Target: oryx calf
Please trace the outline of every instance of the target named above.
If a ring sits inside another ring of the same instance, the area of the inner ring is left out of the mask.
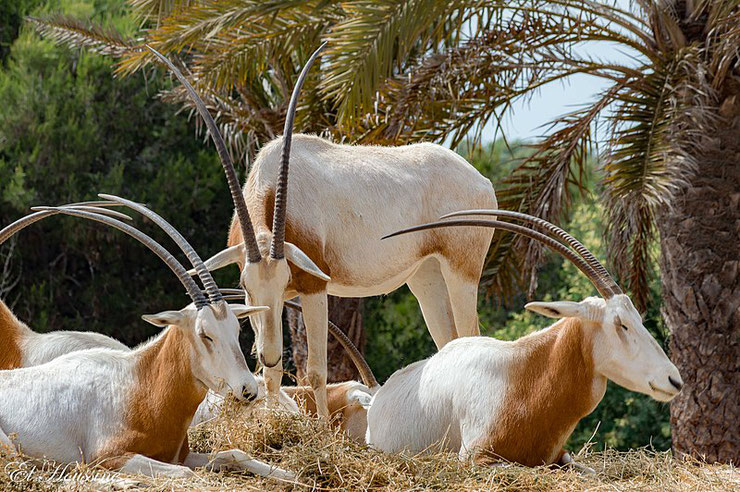
[[[526,308],[549,317],[564,318],[550,327],[512,342],[506,342],[487,337],[468,337],[451,342],[430,358],[413,364],[394,373],[376,394],[368,412],[367,444],[382,450],[420,452],[437,444],[480,462],[503,459],[530,466],[571,461],[563,446],[580,419],[590,413],[604,396],[607,378],[631,390],[647,394],[659,401],[669,401],[679,393],[683,384],[679,372],[643,325],[641,318],[632,303],[588,250],[556,226],[523,214],[494,210],[489,214],[522,219],[564,240],[578,252],[578,256],[562,244],[531,229],[495,220],[460,220],[424,225],[410,230],[463,225],[494,227],[520,233],[541,241],[557,250],[587,274],[603,298],[589,298],[580,302],[535,302],[527,304]]]
[[[343,297],[362,297],[386,294],[406,283],[418,301],[428,328],[438,348],[459,336],[479,335],[477,319],[477,286],[492,234],[489,230],[436,231],[424,237],[408,237],[392,243],[379,241],[385,233],[416,223],[432,220],[444,213],[470,207],[496,207],[496,199],[491,183],[458,154],[441,146],[427,143],[396,147],[339,145],[315,136],[291,134],[300,87],[321,48],[310,57],[296,83],[287,112],[284,135],[267,144],[257,156],[242,192],[233,165],[216,125],[194,89],[166,58],[156,53],[185,86],[209,129],[224,166],[236,212],[229,231],[228,248],[206,262],[210,270],[237,263],[241,270],[240,284],[245,291],[247,304],[269,305],[270,312],[255,316],[256,348],[265,369],[268,394],[277,396],[282,372],[282,310],[284,300],[300,296],[308,339],[307,378],[314,390],[318,415],[329,416],[326,388],[327,320],[327,294]],[[288,183],[290,152],[294,161]]]

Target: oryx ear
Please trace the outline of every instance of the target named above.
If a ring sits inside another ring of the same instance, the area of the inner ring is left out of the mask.
[[[367,392],[363,390],[359,389],[352,389],[347,395],[347,402],[350,404],[356,402],[366,410],[369,409],[372,403],[373,396]]]
[[[180,325],[185,316],[181,311],[165,311],[152,315],[142,315],[142,320],[159,327],[165,327],[171,325]]]
[[[245,246],[243,242],[241,243],[223,250],[204,262],[209,271],[213,271],[235,263],[241,268],[243,265],[245,257]],[[187,272],[191,275],[196,275],[195,269],[192,269]]]
[[[525,305],[526,309],[551,318],[576,317],[582,317],[584,313],[584,308],[579,302],[565,301],[556,301],[554,302],[531,302]]]
[[[328,282],[330,281],[330,277],[320,270],[318,266],[299,248],[293,244],[286,241],[284,244],[285,255],[287,260],[300,269],[321,279]]]
[[[241,319],[254,314],[261,312],[271,309],[267,306],[248,306],[241,304],[230,304],[229,307],[230,309],[238,319]]]

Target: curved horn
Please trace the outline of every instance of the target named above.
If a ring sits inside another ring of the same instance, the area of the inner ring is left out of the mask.
[[[587,247],[567,232],[558,226],[538,217],[514,211],[495,209],[474,209],[472,210],[465,210],[442,215],[440,219],[463,216],[476,215],[487,215],[514,218],[531,223],[538,227],[555,236],[566,243],[582,257],[606,282],[611,284],[609,288],[617,295],[624,293],[603,265],[590,251]]]
[[[261,256],[245,200],[229,153],[220,131],[201,98],[192,86],[177,68],[163,55],[148,45],[146,47],[166,65],[183,85],[204,121],[215,145],[225,172],[229,188],[241,226],[242,236],[246,246],[248,258],[251,263],[256,263],[261,260]]]
[[[539,241],[557,252],[570,261],[589,278],[600,294],[606,299],[610,298],[614,295],[612,291],[606,283],[585,260],[561,243],[543,234],[528,228],[515,224],[494,220],[472,219],[466,219],[462,220],[454,220],[435,222],[404,229],[385,236],[382,239],[388,238],[411,232],[443,227],[470,226],[487,227],[505,230],[519,234]]]
[[[294,120],[299,94],[305,79],[316,58],[328,43],[324,42],[310,57],[304,66],[295,84],[287,110],[283,135],[283,144],[281,158],[281,166],[276,188],[272,230],[273,234],[270,251],[270,257],[276,259],[284,259],[284,249],[287,203],[289,160]]]
[[[73,208],[57,207],[34,207],[33,210],[52,211],[95,221],[102,223],[117,229],[127,234],[141,242],[164,261],[176,275],[186,289],[197,309],[200,309],[209,303],[203,295],[195,282],[187,273],[184,267],[169,252],[150,237],[142,232],[129,225],[107,216],[96,213],[81,210]]]
[[[128,207],[140,213],[150,219],[162,229],[180,248],[195,269],[208,294],[209,299],[212,304],[217,304],[224,300],[215,281],[202,260],[195,250],[185,238],[168,222],[158,214],[145,206],[117,196],[104,194],[98,194],[99,197],[119,203]]]
[[[328,320],[328,328],[330,333],[336,338],[346,351],[357,369],[364,384],[369,388],[375,388],[379,385],[372,371],[363,356],[354,344],[341,329],[332,322]],[[302,312],[302,307],[298,304],[292,301],[284,301],[285,305],[297,311]]]
[[[43,211],[35,212],[27,215],[19,219],[0,230],[0,244],[2,244],[15,234],[21,230],[44,218],[60,213],[59,211],[53,210],[45,210]],[[67,205],[67,207],[90,211],[94,211],[101,214],[105,214],[127,220],[133,220],[129,216],[110,210],[97,207],[102,207],[121,206],[118,204],[105,201],[90,201],[88,202],[81,202]]]

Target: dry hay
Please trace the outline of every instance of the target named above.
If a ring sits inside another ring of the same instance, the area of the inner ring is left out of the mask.
[[[52,464],[37,464],[34,473],[12,474],[23,465],[27,471],[34,463],[0,455],[0,487],[4,490],[103,490],[121,487],[145,487],[149,490],[292,490],[312,489],[329,490],[415,490],[437,489],[456,490],[594,490],[672,490],[704,491],[740,489],[740,471],[728,465],[708,465],[693,461],[674,459],[669,452],[657,452],[645,449],[623,452],[612,451],[598,452],[583,451],[576,460],[596,470],[596,475],[584,475],[575,471],[545,467],[529,468],[508,464],[488,468],[460,463],[453,453],[437,453],[418,456],[392,455],[374,451],[349,440],[323,422],[309,417],[262,411],[249,416],[232,405],[222,416],[191,431],[190,439],[193,449],[201,452],[238,448],[256,457],[298,473],[298,483],[284,484],[246,474],[198,472],[199,480],[171,480],[115,475],[126,480],[112,486],[101,470],[83,466],[71,469],[63,482]],[[103,477],[101,482],[90,481],[96,477]]]

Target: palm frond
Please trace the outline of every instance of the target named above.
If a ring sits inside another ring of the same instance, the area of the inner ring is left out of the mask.
[[[641,77],[641,72],[630,67],[575,55],[570,48],[573,44],[589,41],[604,41],[623,44],[630,49],[633,42],[622,33],[611,33],[601,18],[575,15],[571,12],[529,7],[500,21],[468,42],[443,54],[430,54],[421,63],[386,82],[380,93],[377,108],[355,127],[352,133],[364,141],[401,142],[428,139],[437,141],[448,140],[454,147],[473,132],[477,135],[488,120],[507,108],[518,98],[532,96],[539,87],[578,73],[590,74],[613,81],[619,81],[626,77]]]
[[[727,0],[722,2],[712,2],[707,13],[706,39],[708,58],[708,65],[712,78],[712,88],[717,91],[732,73],[737,75],[740,71],[740,0]]]
[[[609,216],[607,231],[608,252],[620,277],[627,279],[637,307],[644,310],[649,300],[648,276],[651,262],[650,246],[654,239],[654,224],[661,207],[669,207],[674,194],[688,183],[695,169],[694,159],[711,127],[714,97],[708,80],[702,76],[702,54],[700,48],[689,46],[677,51],[661,65],[652,65],[644,78],[631,81],[627,90],[618,94],[615,99],[618,107],[610,116],[614,136],[610,151],[605,157],[604,197]]]
[[[593,129],[596,119],[612,102],[614,98],[625,86],[622,81],[604,92],[596,102],[583,109],[557,119],[550,125],[557,129],[548,137],[533,147],[534,152],[498,187],[499,207],[514,210],[541,217],[557,224],[568,214],[572,192],[587,193],[585,184],[586,174],[585,167],[588,163],[593,145]],[[528,280],[528,292],[531,297],[537,286],[536,270],[543,256],[542,245],[521,236],[512,237],[507,233],[497,233],[501,238],[494,241],[486,263],[485,276],[498,273],[506,264],[515,264]],[[503,279],[493,278],[484,278],[484,282],[490,290],[500,295],[506,292],[509,283],[507,274]]]
[[[423,54],[438,47],[445,38],[456,37],[462,27],[480,8],[480,2],[460,0],[441,2],[435,0],[377,1],[361,0],[343,3],[346,18],[331,28],[328,34],[327,62],[325,69],[326,77],[322,85],[322,92],[326,98],[337,102],[338,121],[351,124],[365,109],[370,107],[381,82],[400,70],[404,60],[414,53]]]
[[[229,85],[228,73],[238,73],[242,81],[246,76],[254,77],[262,73],[269,64],[280,60],[285,54],[301,47],[301,38],[297,35],[307,30],[320,31],[342,10],[338,1],[314,0],[304,2],[280,0],[261,1],[239,0],[205,0],[181,9],[161,22],[157,28],[147,33],[147,42],[163,54],[176,53],[186,50],[202,57],[202,63],[209,65],[200,70],[193,66],[193,71],[200,71],[223,85]],[[122,73],[133,73],[154,60],[150,52],[133,53],[121,62]],[[211,75],[214,69],[222,70],[221,74]]]
[[[198,2],[198,0],[128,0],[136,17],[143,21],[148,21],[152,22],[156,25],[163,19],[179,9],[185,8]]]
[[[32,23],[41,36],[50,38],[63,45],[76,48],[85,48],[93,52],[114,57],[119,57],[135,48],[136,42],[130,39],[126,39],[113,29],[107,29],[101,26],[83,22],[71,17],[58,14],[42,18],[36,17],[28,17],[28,21]]]

